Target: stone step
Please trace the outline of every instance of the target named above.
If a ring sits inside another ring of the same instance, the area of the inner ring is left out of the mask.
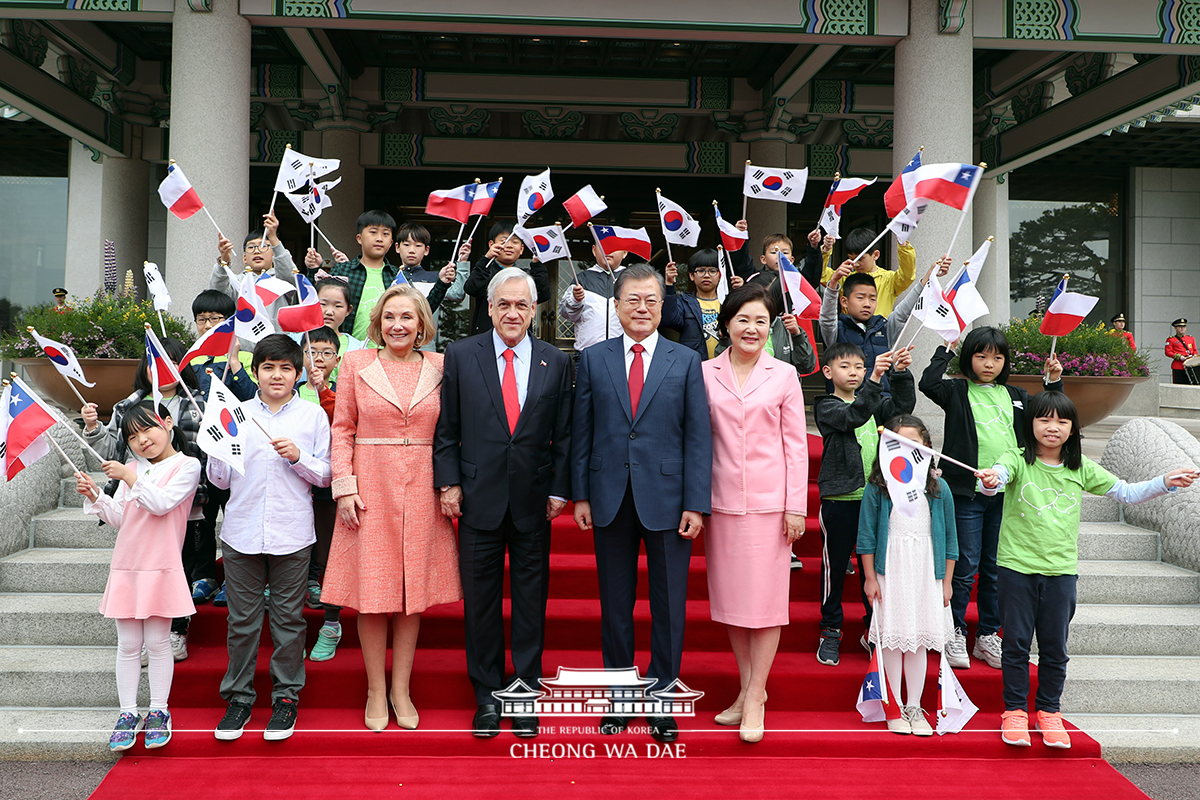
[[[81,548],[92,549],[113,547],[117,536],[117,529],[107,525],[101,525],[97,516],[85,514],[81,508],[60,508],[35,517],[31,522],[33,548]]]
[[[1067,671],[1067,679],[1062,698],[1063,713],[1153,714],[1172,713],[1200,714],[1200,657],[1144,657],[1072,656]]]
[[[1086,522],[1117,522],[1120,518],[1120,505],[1116,501],[1106,497],[1087,494],[1085,493],[1082,499],[1081,512],[1081,521]]]
[[[1200,575],[1172,565],[1148,561],[1079,561],[1078,602],[1088,604],[1123,604],[1188,605],[1200,602]]]
[[[106,746],[118,713],[115,705],[112,709],[93,707],[70,709],[36,708],[0,708],[0,748],[5,760],[33,761],[42,760],[114,761],[119,757]]]
[[[0,592],[48,592],[91,593],[104,592],[112,556],[112,549],[33,548],[19,552],[0,560]]]
[[[1066,718],[1101,743],[1103,757],[1111,761],[1129,763],[1200,763],[1200,716],[1183,714],[1165,715],[1067,713]]]
[[[1155,561],[1159,560],[1159,536],[1157,532],[1116,522],[1085,522],[1080,525],[1079,548],[1079,559],[1092,560]]]
[[[102,646],[115,647],[117,639],[115,622],[98,614],[100,594],[18,594],[0,593],[0,645],[75,646]]]
[[[1073,655],[1113,655],[1200,656],[1200,605],[1182,606],[1135,605],[1103,605],[1081,604],[1077,608],[1070,630],[1069,652]]]
[[[114,677],[115,649],[111,647],[58,647],[0,646],[0,695],[8,706],[76,708],[90,706],[120,706]],[[139,689],[139,704],[146,707],[150,701],[147,674],[143,669]]]

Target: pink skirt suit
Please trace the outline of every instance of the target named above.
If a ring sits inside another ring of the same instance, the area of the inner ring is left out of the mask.
[[[727,350],[702,365],[713,435],[712,514],[704,532],[711,619],[722,623],[747,628],[768,628],[789,623],[790,553],[784,521],[785,512],[804,516],[807,509],[808,453],[803,394],[794,367],[763,352],[743,385],[738,387]]]
[[[359,511],[359,529],[351,531],[339,518],[335,524],[321,600],[367,613],[419,613],[430,606],[462,600],[455,535],[451,521],[441,513],[439,495],[433,484],[432,444],[439,413],[443,355],[425,352],[420,362],[395,362],[381,359],[376,349],[347,352],[340,367],[331,446],[332,492],[335,499],[357,493],[367,508]]]

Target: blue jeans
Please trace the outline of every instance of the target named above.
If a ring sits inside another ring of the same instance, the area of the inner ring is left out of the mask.
[[[1004,586],[1002,608],[1005,634],[1002,658],[1003,694],[1006,710],[1028,710],[1029,672],[1029,654],[1035,634],[1039,645],[1038,682],[1035,705],[1036,710],[1051,713],[1059,713],[1068,660],[1067,643],[1070,623],[1076,609],[1077,575],[1048,576],[1037,574],[1024,574],[1003,567],[999,579]]]
[[[1003,509],[1003,493],[990,497],[978,493],[969,498],[954,496],[959,558],[955,565],[951,606],[955,627],[966,632],[965,614],[977,574],[979,578],[977,597],[978,622],[977,636],[996,634],[1000,628],[1000,619],[997,584],[998,572],[996,557]]]

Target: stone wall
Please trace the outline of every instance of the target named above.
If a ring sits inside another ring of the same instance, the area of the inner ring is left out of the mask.
[[[1112,436],[1103,453],[1101,465],[1128,482],[1137,482],[1160,476],[1173,469],[1200,467],[1200,442],[1178,425],[1165,419],[1134,419],[1119,428]],[[1200,488],[1193,487],[1141,504],[1124,507],[1124,520],[1130,524],[1159,531],[1163,562],[1200,572]]]
[[[65,465],[57,452],[52,449],[50,453],[16,475],[13,480],[0,484],[0,558],[30,547],[30,520],[37,515],[51,510],[58,506],[61,479],[71,477],[73,470]],[[56,425],[49,433],[75,464],[83,465],[83,454],[79,441],[60,425]],[[89,457],[88,469],[98,468],[93,458]]]

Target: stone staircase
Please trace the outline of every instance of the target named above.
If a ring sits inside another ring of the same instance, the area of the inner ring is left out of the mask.
[[[1080,541],[1078,605],[1071,629],[1069,647],[1071,659],[1061,708],[1069,720],[1099,741],[1108,760],[1126,762],[1200,762],[1200,575],[1160,561],[1159,533],[1121,523],[1120,506],[1104,498],[1085,496]]]
[[[1158,533],[1122,524],[1115,502],[1086,496],[1080,547],[1079,607],[1071,630],[1071,659],[1062,707],[1070,720],[1102,742],[1106,758],[1119,761],[1200,762],[1200,575],[1160,562]],[[32,520],[29,548],[0,560],[0,756],[9,759],[110,759],[104,743],[114,721],[117,700],[114,673],[116,627],[97,613],[116,531],[83,514],[73,480],[63,480],[59,507]],[[148,687],[143,673],[140,703],[148,703]]]

